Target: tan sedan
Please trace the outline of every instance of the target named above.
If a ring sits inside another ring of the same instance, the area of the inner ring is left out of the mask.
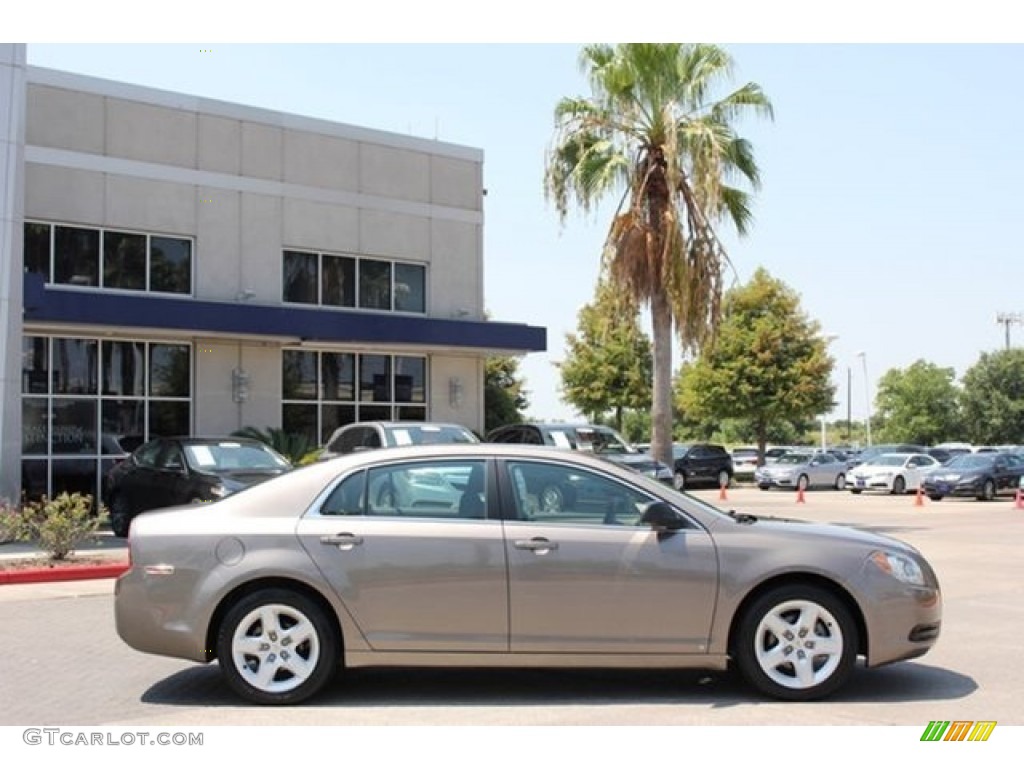
[[[230,687],[250,701],[272,704],[298,703],[322,689],[340,667],[380,666],[521,667],[638,667],[723,669],[732,662],[761,694],[801,701],[831,694],[850,677],[860,656],[869,667],[922,655],[940,634],[941,598],[936,575],[918,551],[898,540],[845,528],[727,513],[648,478],[586,454],[515,445],[478,444],[388,449],[359,453],[300,469],[210,504],[146,513],[133,521],[129,539],[132,568],[116,582],[116,630],[129,645],[141,651],[204,662],[217,659]],[[566,503],[555,510],[540,504],[535,490],[559,486]]]

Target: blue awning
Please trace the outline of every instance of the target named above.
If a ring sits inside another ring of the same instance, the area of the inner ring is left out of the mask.
[[[24,323],[50,323],[109,327],[124,330],[151,328],[202,334],[284,337],[311,343],[382,344],[459,348],[518,354],[546,350],[546,328],[501,322],[440,319],[418,316],[328,308],[254,304],[245,302],[223,302],[140,293],[136,294],[95,290],[70,289],[45,284],[41,275],[26,273],[24,277]]]

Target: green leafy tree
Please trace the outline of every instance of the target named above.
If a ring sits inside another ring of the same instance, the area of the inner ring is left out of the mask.
[[[486,359],[484,386],[485,420],[485,432],[506,424],[524,421],[523,412],[529,407],[529,403],[523,381],[519,375],[519,358],[508,356],[494,356]]]
[[[596,422],[610,411],[614,411],[614,428],[622,432],[624,412],[629,409],[649,409],[651,404],[651,356],[650,341],[640,328],[637,307],[628,297],[606,281],[599,281],[594,302],[583,307],[578,314],[578,333],[566,335],[566,358],[560,365],[563,399]]]
[[[800,309],[799,296],[781,281],[773,278],[763,269],[758,269],[749,283],[731,290],[725,296],[722,321],[715,344],[706,348],[699,358],[683,371],[679,388],[681,409],[695,416],[719,419],[730,417],[747,420],[762,457],[766,443],[831,409],[835,392],[830,380],[833,363],[817,323],[810,320]]]
[[[1016,348],[990,353],[983,353],[977,363],[967,370],[962,381],[962,401],[964,423],[968,439],[981,444],[1024,444],[1024,349]]]
[[[875,402],[877,420],[880,425],[877,438],[882,442],[905,442],[929,445],[956,438],[962,433],[962,422],[960,417],[959,390],[955,383],[955,371],[951,368],[944,368],[919,359],[906,369],[890,369],[880,378]]]
[[[308,436],[302,433],[290,433],[280,428],[272,427],[267,427],[262,430],[253,426],[247,426],[233,432],[232,436],[243,437],[258,440],[282,455],[295,465],[300,465],[312,463],[320,453],[318,446],[310,442]]]
[[[732,72],[732,58],[718,46],[699,44],[586,45],[581,52],[579,65],[590,81],[591,97],[562,98],[555,109],[556,131],[546,164],[545,189],[564,222],[572,202],[587,212],[608,197],[620,199],[606,239],[604,265],[614,286],[651,311],[653,362],[652,407],[652,451],[659,460],[670,463],[672,430],[672,360],[673,326],[685,351],[699,350],[713,335],[719,321],[723,274],[729,260],[712,225],[722,220],[732,221],[740,235],[746,234],[751,218],[748,192],[732,183],[739,180],[756,189],[760,177],[750,143],[736,134],[732,124],[750,112],[771,117],[771,104],[758,85],[750,82],[717,99],[714,94]]]

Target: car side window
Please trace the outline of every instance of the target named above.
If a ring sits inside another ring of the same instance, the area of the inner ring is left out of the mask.
[[[438,460],[405,463],[369,468],[366,477],[366,514],[377,516],[412,517],[442,519],[483,519],[487,517],[487,500],[488,496],[486,462],[482,460]]]
[[[157,458],[163,445],[161,441],[153,441],[139,448],[135,454],[135,463],[139,466],[149,468],[155,468]]]
[[[167,444],[159,455],[156,460],[155,468],[170,471],[180,471],[185,467],[183,455],[181,451],[176,445]]]
[[[346,478],[336,486],[321,506],[319,511],[321,515],[365,515],[365,503],[366,471],[361,471]]]
[[[510,461],[505,465],[513,491],[518,519],[546,523],[560,523],[578,525],[637,525],[644,506],[655,499],[645,493],[606,476],[573,467],[537,462]]]

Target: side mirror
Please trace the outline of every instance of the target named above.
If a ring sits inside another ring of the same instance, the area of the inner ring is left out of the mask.
[[[640,517],[640,524],[649,526],[656,531],[670,531],[679,530],[685,527],[685,522],[669,504],[661,501],[656,501],[647,505]]]

